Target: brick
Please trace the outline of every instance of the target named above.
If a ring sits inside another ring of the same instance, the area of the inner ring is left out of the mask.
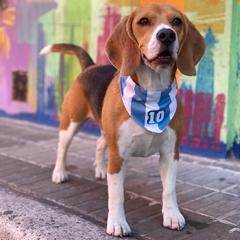
[[[105,196],[101,196],[101,197],[90,200],[89,201],[82,204],[79,204],[75,206],[75,208],[83,210],[88,213],[91,213],[102,209],[107,210],[108,206],[108,197],[106,194]]]
[[[71,183],[70,185],[69,182],[65,182],[60,184],[56,184],[51,181],[51,179],[47,179],[49,180],[43,180],[43,183],[45,183],[43,187],[42,188],[38,188],[33,192],[35,192],[39,195],[44,197],[45,196],[48,194],[56,192],[60,192],[71,187]]]
[[[44,198],[45,197],[49,199],[53,199],[57,201],[59,201],[61,199],[67,198],[71,198],[80,194],[82,193],[77,189],[77,188],[69,186],[69,188],[61,189],[57,190],[59,191],[52,190],[54,191],[46,194],[44,194]]]
[[[191,210],[196,211],[202,208],[215,204],[220,201],[226,198],[226,195],[222,193],[214,193],[214,194],[202,198],[186,204],[181,204],[180,206]]]
[[[145,195],[145,196],[153,199],[160,202],[162,201],[162,189],[157,189],[151,192],[147,192]]]
[[[194,213],[188,213],[184,216],[186,220],[186,225],[184,229],[180,231],[172,230],[165,228],[160,225],[158,230],[154,231],[154,227],[156,230],[158,223],[158,218],[149,220],[150,223],[144,222],[138,227],[137,231],[143,231],[142,236],[149,239],[159,239],[163,238],[165,240],[180,239],[184,239],[189,240],[187,239],[195,240],[210,239],[214,240],[221,239],[225,240],[231,239],[235,239],[237,240],[236,235],[230,235],[229,230],[233,227],[221,223],[212,221],[211,219],[203,216],[200,216]],[[151,230],[153,229],[153,231],[148,231],[148,230],[145,224],[148,224]],[[151,228],[151,223],[153,220],[153,225]],[[133,226],[134,230],[135,228],[134,224]]]
[[[162,206],[159,204],[154,204],[156,205],[149,206],[149,205],[143,208],[139,208],[139,209],[133,212],[127,213],[126,212],[126,216],[128,220],[129,224],[133,224],[146,219],[150,217],[153,217],[161,214],[161,212]]]
[[[208,194],[213,193],[213,191],[211,191],[211,190],[198,187],[195,188],[187,192],[183,193],[177,194],[177,200],[178,204],[184,204],[186,202],[192,201],[197,198],[201,197]]]
[[[131,227],[132,231],[137,233],[141,235],[145,235],[146,236],[145,234],[153,232],[161,229],[161,231],[164,231],[163,223],[163,219],[162,215],[156,217],[146,220],[148,221],[142,221],[135,224],[131,224]],[[160,239],[160,236],[157,236],[159,237],[154,239]]]
[[[187,192],[190,191],[190,190],[195,188],[196,187],[192,185],[187,183],[182,183],[176,182],[176,193],[179,194],[183,192]]]
[[[75,196],[78,200],[78,204],[73,206],[76,208],[80,208],[81,210],[81,205],[79,204],[89,201],[93,201],[91,200],[96,199],[104,196],[108,196],[107,189],[108,188],[103,186],[99,188],[88,192],[83,193],[85,194],[80,194],[76,196]],[[62,202],[61,200],[60,202]]]
[[[136,211],[138,209],[145,207],[149,205],[149,201],[145,199],[138,197],[136,198],[130,199],[124,202],[124,208],[126,213],[128,213],[132,211]]]
[[[237,184],[232,188],[225,191],[232,194],[235,194],[239,196],[240,196],[240,184]]]
[[[25,144],[26,143],[15,140],[5,138],[0,136],[0,143],[1,141],[0,149],[8,148],[14,146],[24,146]]]
[[[22,174],[22,179],[18,180],[17,184],[21,187],[25,187],[25,186],[30,184],[31,185],[36,182],[38,183],[44,180],[51,181],[52,170],[50,169],[34,169],[34,171],[27,172]]]
[[[126,190],[131,191],[138,194],[143,195],[144,195],[148,192],[155,190],[160,190],[162,189],[162,185],[159,179],[146,177],[144,178],[138,179],[138,181],[135,181],[130,184],[126,184],[128,185],[125,187]]]
[[[240,203],[240,199],[236,197],[233,197],[229,196],[226,200],[226,198],[223,200],[217,203],[213,206],[209,206],[205,208],[207,209],[202,210],[199,210],[199,213],[203,213],[209,216],[211,216],[217,218],[221,217],[221,216],[226,214],[237,209],[239,209]]]
[[[195,168],[195,170],[190,172],[188,172],[185,174],[178,174],[177,179],[178,179],[185,182],[193,182],[197,183],[199,179],[203,178],[212,174],[217,170],[206,167],[199,166],[199,168]]]
[[[237,225],[239,224],[240,226],[240,219],[239,208],[238,208],[232,213],[233,214],[229,216],[222,219],[228,221]]]

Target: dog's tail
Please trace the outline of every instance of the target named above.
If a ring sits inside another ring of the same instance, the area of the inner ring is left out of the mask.
[[[55,44],[47,46],[41,50],[40,54],[45,54],[51,52],[55,52],[64,54],[68,54],[75,55],[78,59],[82,68],[82,71],[92,65],[96,65],[95,64],[89,55],[82,47],[71,44],[66,44],[62,43],[60,44]]]

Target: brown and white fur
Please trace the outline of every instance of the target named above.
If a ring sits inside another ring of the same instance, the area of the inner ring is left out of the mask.
[[[172,229],[182,229],[186,223],[178,208],[175,191],[175,185],[179,156],[178,147],[184,126],[184,114],[182,105],[179,98],[176,112],[170,123],[162,133],[153,133],[142,128],[129,116],[122,102],[119,84],[119,76],[131,76],[134,82],[146,90],[161,91],[169,87],[174,80],[177,67],[184,75],[196,75],[196,65],[204,53],[205,49],[204,39],[186,16],[173,6],[162,4],[152,4],[139,7],[128,16],[123,18],[114,29],[106,43],[105,51],[110,61],[114,66],[110,65],[96,66],[88,55],[82,48],[68,44],[54,44],[43,49],[41,53],[54,52],[73,54],[77,56],[82,66],[82,72],[73,83],[65,97],[62,109],[62,115],[60,123],[58,154],[52,177],[52,182],[59,183],[68,180],[66,169],[66,152],[73,137],[80,129],[88,118],[94,118],[102,130],[102,135],[97,143],[95,167],[95,177],[104,179],[106,175],[104,160],[104,153],[108,145],[108,159],[107,176],[109,200],[109,209],[106,233],[116,236],[125,236],[131,234],[131,230],[126,220],[123,206],[124,200],[124,182],[127,161],[130,156],[149,156],[156,153],[160,153],[159,168],[163,186],[163,225]]]

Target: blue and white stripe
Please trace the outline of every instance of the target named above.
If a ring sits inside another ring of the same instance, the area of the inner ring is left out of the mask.
[[[171,86],[167,89],[163,91],[147,91],[139,86],[132,80],[130,76],[121,76],[120,79],[120,88],[123,102],[126,109],[131,117],[141,126],[149,131],[153,132],[160,133],[166,128],[173,117],[176,111],[177,105],[177,84],[175,79]]]

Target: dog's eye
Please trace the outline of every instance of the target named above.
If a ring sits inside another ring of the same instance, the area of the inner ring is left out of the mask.
[[[179,18],[175,18],[173,21],[173,25],[178,26],[182,23],[181,19]]]
[[[137,23],[143,26],[149,25],[149,20],[148,19],[144,17],[145,18],[139,19],[141,20]]]

